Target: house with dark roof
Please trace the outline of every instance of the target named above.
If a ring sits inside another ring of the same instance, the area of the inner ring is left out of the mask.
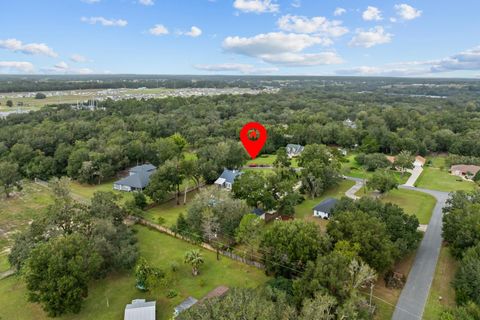
[[[333,198],[328,198],[313,208],[313,215],[316,217],[320,217],[324,219],[329,219],[330,216],[333,210],[338,202],[338,200]]]
[[[134,167],[129,170],[129,175],[126,177],[115,182],[114,183],[113,187],[115,190],[131,192],[132,191],[137,191],[145,189],[148,184],[149,184],[151,175],[156,171],[156,167],[150,164],[145,164],[138,166]]]
[[[215,184],[222,188],[224,188],[228,190],[231,190],[234,182],[237,177],[243,173],[238,170],[232,170],[224,169],[224,170],[220,176],[214,183]]]
[[[132,303],[126,305],[124,315],[124,320],[156,320],[156,301],[152,301],[148,302],[144,299],[137,299],[132,301]]]
[[[289,158],[295,157],[298,156],[303,152],[304,148],[304,147],[298,144],[287,144],[286,149],[287,154]]]

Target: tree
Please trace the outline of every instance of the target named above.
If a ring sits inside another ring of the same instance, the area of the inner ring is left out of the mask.
[[[275,168],[288,168],[291,166],[291,162],[289,158],[285,147],[282,147],[278,149],[276,153],[276,158],[273,164]]]
[[[142,192],[136,192],[133,194],[134,202],[135,206],[140,209],[143,210],[146,208],[148,203],[145,194]]]
[[[16,163],[6,162],[0,162],[0,184],[6,197],[9,198],[11,192],[15,187],[20,188],[21,177],[18,170],[18,166]]]
[[[178,206],[180,203],[179,194],[180,196],[180,186],[183,181],[185,176],[179,161],[173,160],[167,160],[164,164],[157,169],[155,173],[151,175],[150,181],[145,191],[146,194],[158,203],[166,200],[168,196],[171,192],[175,192],[176,202]]]
[[[196,277],[199,273],[199,269],[201,265],[205,262],[204,258],[199,249],[193,249],[191,250],[186,252],[184,258],[184,263],[189,264],[192,266],[192,275]]]
[[[471,301],[480,306],[480,244],[477,245],[467,250],[464,255],[454,279],[453,284],[456,294],[456,300],[459,305],[463,305],[470,301]]]
[[[238,243],[241,243],[246,245],[248,249],[251,257],[257,251],[260,243],[260,239],[262,231],[264,224],[263,220],[255,214],[247,214],[243,216],[243,217],[237,229],[235,238]]]
[[[83,300],[88,294],[88,282],[95,276],[99,269],[102,262],[101,257],[91,247],[86,239],[79,235],[69,235],[65,237],[60,237],[44,243],[33,249],[28,260],[25,278],[30,301],[40,303],[49,316],[53,317],[68,313],[79,313]]]
[[[372,176],[367,182],[367,188],[374,190],[378,190],[381,194],[383,194],[391,190],[398,188],[398,183],[395,177],[391,174],[386,171],[376,171]]]
[[[35,98],[36,99],[45,99],[46,97],[47,96],[43,93],[40,92],[36,93]]]
[[[267,273],[270,273],[279,276],[290,277],[297,276],[304,270],[307,265],[308,261],[314,261],[319,253],[328,245],[328,240],[322,237],[317,225],[315,223],[298,220],[284,222],[282,221],[276,221],[263,235],[260,246],[260,251],[263,255],[263,259]]]
[[[329,164],[331,161],[331,154],[329,150],[325,145],[315,144],[308,144],[304,149],[300,156],[299,155],[298,163],[301,167],[305,167],[309,163],[316,159],[325,165]]]
[[[320,159],[315,159],[307,163],[301,173],[302,180],[302,188],[303,192],[307,193],[312,199],[321,195],[326,190],[338,183],[340,177],[339,172],[339,167],[337,163],[332,163],[328,162],[327,164],[323,163]]]
[[[480,319],[480,306],[472,302],[468,302],[466,305],[457,307],[449,310],[444,311],[441,315],[440,320],[475,320]]]
[[[414,165],[413,166],[414,158],[412,155],[409,151],[404,150],[397,155],[395,159],[394,166],[401,169],[402,175],[404,174],[407,169],[413,169]]]
[[[274,199],[272,193],[268,189],[268,183],[266,177],[261,173],[252,171],[248,171],[237,177],[233,185],[232,190],[233,196],[238,199],[244,199],[248,205],[253,207],[257,207],[261,205],[267,210],[271,209],[275,206]]]
[[[302,310],[299,319],[302,320],[335,320],[335,308],[337,303],[335,298],[327,294],[316,293],[314,299],[307,299],[304,301]]]
[[[13,101],[11,100],[7,100],[6,105],[8,107],[13,107]]]
[[[143,291],[148,291],[158,286],[158,282],[165,277],[165,273],[161,269],[150,266],[145,259],[145,258],[141,257],[135,269],[136,284],[136,288]]]
[[[374,171],[381,168],[386,168],[390,166],[390,162],[389,162],[384,154],[380,153],[365,154],[361,153],[355,157],[355,161],[364,167],[368,171]]]
[[[189,320],[196,320],[200,319],[207,320],[212,320],[221,319],[226,320],[249,319],[263,319],[292,320],[297,319],[297,315],[294,309],[288,303],[283,293],[277,291],[233,288],[228,294],[220,299],[216,298],[206,300],[205,303],[198,304],[182,312],[182,319]]]
[[[359,256],[366,262],[376,270],[381,273],[385,271],[392,266],[395,260],[399,255],[387,232],[386,226],[380,219],[362,211],[338,211],[336,210],[332,220],[327,226],[327,232],[331,237],[335,243],[344,240],[353,243],[358,243],[360,246]]]

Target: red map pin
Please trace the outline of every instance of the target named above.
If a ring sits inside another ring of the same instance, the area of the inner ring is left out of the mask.
[[[267,132],[264,126],[257,122],[250,122],[243,127],[240,132],[240,138],[242,143],[252,159],[255,159],[263,147],[267,139]]]

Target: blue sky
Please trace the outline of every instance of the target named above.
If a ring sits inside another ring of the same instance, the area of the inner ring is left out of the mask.
[[[148,0],[6,0],[0,2],[0,73],[72,74],[76,73],[211,74],[337,75],[465,77],[480,77],[480,1],[414,0],[410,1],[368,0]]]

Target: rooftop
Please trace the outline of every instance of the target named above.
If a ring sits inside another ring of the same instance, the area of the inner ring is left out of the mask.
[[[338,200],[334,198],[329,198],[323,201],[319,204],[314,207],[313,210],[323,212],[330,214],[331,213],[333,208],[335,207],[338,202]]]
[[[125,308],[124,320],[156,320],[155,310],[156,306],[156,301],[152,301],[148,302],[144,299],[138,299],[134,300],[133,299],[131,304],[127,304]]]

